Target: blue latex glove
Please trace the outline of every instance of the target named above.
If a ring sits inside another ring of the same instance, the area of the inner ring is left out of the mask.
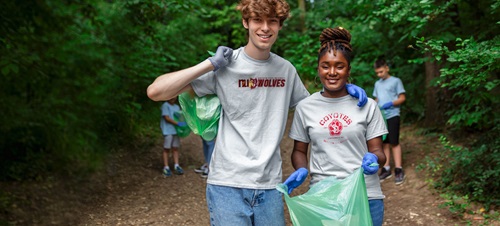
[[[212,64],[214,66],[214,70],[212,71],[216,71],[221,68],[227,65],[228,64],[233,52],[233,51],[231,48],[223,46],[219,46],[214,56],[208,58],[208,59]]]
[[[365,90],[353,84],[346,84],[346,88],[348,93],[352,96],[359,99],[357,106],[360,107],[364,106],[367,103],[368,99]]]
[[[290,194],[293,190],[294,189],[299,186],[304,182],[307,177],[308,173],[308,171],[307,169],[302,167],[303,168],[300,168],[290,175],[284,183],[288,188],[288,194]]]
[[[369,175],[371,175],[377,173],[379,169],[378,158],[375,154],[369,152],[365,154],[362,161],[362,166],[364,174]]]
[[[185,122],[179,122],[178,121],[177,126],[182,127],[186,127],[187,125],[187,123]]]
[[[384,104],[383,103],[382,109],[386,110],[387,109],[391,108],[393,106],[393,102],[391,101],[392,102],[388,102]]]

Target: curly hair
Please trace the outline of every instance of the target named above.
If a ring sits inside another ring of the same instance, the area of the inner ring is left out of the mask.
[[[237,5],[236,9],[241,11],[242,17],[245,21],[252,17],[275,17],[279,19],[281,25],[283,25],[283,22],[289,17],[290,13],[290,7],[285,0],[241,0],[239,4]]]
[[[318,61],[319,63],[319,59],[328,52],[333,51],[333,54],[336,55],[337,51],[340,51],[346,59],[349,64],[350,64],[352,56],[352,47],[350,43],[351,39],[351,35],[349,31],[341,27],[337,27],[335,28],[327,28],[323,30],[319,38],[321,45],[319,50]]]

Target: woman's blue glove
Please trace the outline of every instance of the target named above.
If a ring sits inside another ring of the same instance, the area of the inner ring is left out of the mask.
[[[294,189],[299,186],[304,182],[307,177],[308,173],[308,171],[307,169],[302,167],[303,168],[300,168],[290,175],[284,183],[288,188],[288,193],[289,195],[292,191]]]
[[[377,173],[379,169],[378,158],[375,154],[369,152],[365,154],[362,161],[362,166],[364,174],[369,175],[371,175]]]
[[[177,126],[182,127],[186,127],[187,125],[187,123],[185,122],[179,122],[178,121]]]
[[[384,104],[383,103],[382,109],[386,110],[387,109],[391,108],[393,106],[393,102],[391,101],[392,102],[388,102]]]
[[[229,59],[231,58],[233,51],[231,48],[223,46],[219,46],[214,56],[208,58],[208,59],[212,64],[214,68],[213,72],[214,71],[216,71],[221,68],[225,66],[229,63]]]
[[[366,92],[361,88],[353,84],[346,84],[346,88],[348,93],[352,96],[359,99],[357,106],[360,107],[364,106],[367,102],[368,100]]]

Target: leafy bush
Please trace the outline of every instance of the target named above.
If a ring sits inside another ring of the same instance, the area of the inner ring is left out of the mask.
[[[486,134],[475,142],[471,148],[453,145],[446,137],[441,136],[440,140],[443,147],[438,157],[432,158],[427,158],[426,165],[418,167],[421,169],[426,169],[428,173],[432,178],[433,185],[446,193],[449,192],[453,194],[461,194],[470,201],[484,203],[487,207],[490,205],[500,205],[500,192],[498,189],[500,186],[500,181],[496,178],[500,178],[500,141],[495,137],[500,131],[496,130]]]
[[[453,92],[452,99],[448,100],[449,104],[446,113],[449,117],[448,123],[459,129],[466,127],[470,127],[480,129],[490,129],[494,126],[498,126],[499,119],[498,114],[498,110],[500,101],[497,97],[500,80],[497,76],[500,70],[500,36],[496,36],[493,40],[478,42],[472,38],[466,39],[456,38],[456,47],[453,51],[447,47],[444,41],[438,40],[426,40],[422,38],[416,43],[424,51],[431,51],[438,61],[442,61],[444,65],[440,72],[440,76],[433,84]]]

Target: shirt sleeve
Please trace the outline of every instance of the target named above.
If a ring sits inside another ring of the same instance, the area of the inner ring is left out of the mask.
[[[191,84],[196,95],[200,97],[211,94],[215,94],[216,90],[216,85],[215,72],[212,71],[207,73],[192,81]]]
[[[310,138],[308,134],[309,134],[305,125],[304,119],[300,110],[301,109],[296,109],[294,113],[294,116],[292,122],[291,128],[289,133],[289,137],[294,140],[300,141],[306,143],[310,143]]]
[[[166,103],[166,102],[162,104],[161,109],[162,117],[164,116],[168,116],[170,111],[168,105]]]
[[[305,87],[298,74],[295,71],[295,77],[293,86],[292,95],[290,101],[290,108],[294,108],[298,103],[299,102],[310,95],[308,90]]]
[[[405,90],[401,79],[398,78],[396,87],[397,91],[396,89],[398,95],[406,92],[405,91]]]

